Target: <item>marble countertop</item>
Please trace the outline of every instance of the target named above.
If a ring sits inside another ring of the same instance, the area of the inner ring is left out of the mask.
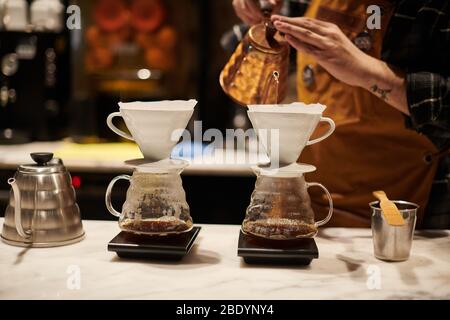
[[[118,258],[115,253],[107,251],[107,244],[119,231],[117,223],[102,221],[83,221],[87,237],[81,242],[70,246],[42,249],[30,249],[15,247],[0,243],[0,299],[225,299],[450,299],[450,231],[423,231],[416,234],[411,258],[406,262],[390,263],[380,261],[373,257],[371,231],[367,229],[353,229],[331,228],[322,230],[316,240],[320,251],[320,257],[307,267],[257,266],[246,265],[237,254],[237,247],[239,226],[221,225],[202,225],[202,229],[190,254],[179,262],[160,262],[140,260],[127,260]]]

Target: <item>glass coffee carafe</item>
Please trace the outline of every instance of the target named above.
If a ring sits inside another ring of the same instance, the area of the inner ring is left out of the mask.
[[[119,217],[119,225],[121,230],[137,234],[152,235],[164,235],[184,233],[190,231],[193,227],[193,222],[190,213],[189,205],[187,204],[185,192],[182,186],[181,173],[188,163],[182,160],[177,160],[168,159],[153,163],[148,163],[136,166],[132,176],[124,175],[119,176],[113,179],[108,186],[105,198],[107,208],[113,215]],[[116,211],[111,204],[111,193],[115,183],[122,179],[127,180],[131,183],[127,192],[126,199],[121,212]]]
[[[318,227],[323,225],[331,219],[333,208],[333,203],[330,194],[324,186],[318,183],[307,183],[303,174],[317,170],[314,166],[296,163],[305,147],[319,142],[330,136],[336,128],[332,119],[321,117],[326,107],[319,104],[308,105],[301,103],[294,103],[289,105],[263,105],[249,106],[248,115],[257,134],[260,143],[265,148],[270,160],[270,164],[254,167],[254,171],[257,176],[257,180],[245,218],[242,225],[242,231],[247,234],[268,239],[281,240],[291,240],[315,237]],[[326,218],[320,221],[316,221],[314,212],[311,206],[311,200],[307,190],[311,187],[321,187],[326,194],[329,204],[329,211]],[[326,133],[319,138],[311,140],[311,136],[320,122],[327,122],[330,127]],[[274,138],[268,139],[268,132],[275,133]]]
[[[331,196],[327,189],[322,185],[318,183],[309,183],[305,181],[304,173],[315,171],[313,166],[297,164],[296,163],[279,169],[266,169],[259,167],[254,168],[257,178],[254,191],[253,191],[250,204],[247,209],[245,218],[242,225],[242,230],[244,233],[272,240],[293,240],[301,238],[310,238],[316,235],[319,227],[327,223],[331,218],[333,210],[333,204]],[[315,221],[315,217],[308,192],[309,187],[319,187],[323,189],[329,201],[329,211],[326,218],[320,221]]]

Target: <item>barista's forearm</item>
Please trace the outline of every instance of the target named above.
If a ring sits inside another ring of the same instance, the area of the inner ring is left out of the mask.
[[[393,107],[405,114],[408,115],[410,114],[407,101],[407,97],[406,82],[404,73],[393,68],[383,61],[370,57],[367,63],[367,67],[365,71],[366,76],[363,76],[362,86],[369,91]]]

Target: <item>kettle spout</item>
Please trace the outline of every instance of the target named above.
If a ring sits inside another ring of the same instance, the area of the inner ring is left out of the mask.
[[[263,104],[278,104],[279,100],[279,93],[280,79],[280,75],[279,71],[274,71],[270,74],[265,86],[264,90],[264,94],[262,100]]]
[[[16,229],[18,233],[21,237],[26,239],[30,238],[31,234],[29,232],[25,232],[22,225],[21,206],[21,196],[19,188],[17,182],[14,178],[12,178],[8,180],[8,184],[12,187],[14,198],[14,217]]]

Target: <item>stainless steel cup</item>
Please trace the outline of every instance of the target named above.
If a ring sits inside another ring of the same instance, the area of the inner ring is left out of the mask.
[[[405,225],[401,226],[392,226],[388,224],[383,215],[379,205],[379,201],[376,201],[369,204],[372,211],[372,217],[371,222],[375,257],[381,260],[390,261],[403,261],[409,259],[417,216],[417,211],[419,206],[413,203],[402,201],[393,201],[397,206],[405,221]]]

